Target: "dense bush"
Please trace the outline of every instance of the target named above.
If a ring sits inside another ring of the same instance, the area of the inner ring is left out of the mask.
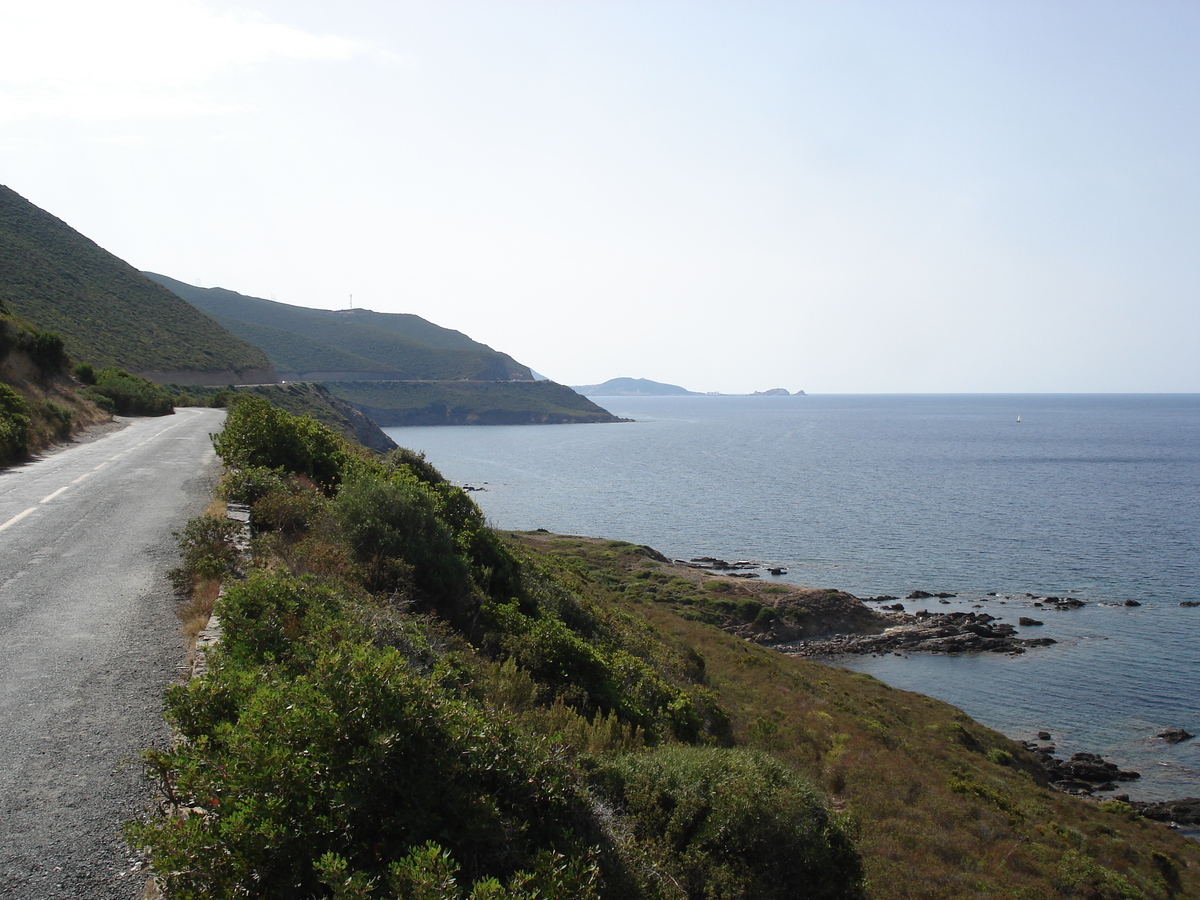
[[[136,842],[153,847],[155,867],[173,898],[252,896],[286,898],[323,896],[319,867],[328,853],[344,860],[348,870],[381,880],[416,848],[436,840],[463,867],[468,883],[491,877],[503,879],[538,866],[539,855],[549,850],[576,857],[587,850],[580,840],[591,828],[591,814],[568,771],[545,751],[413,671],[400,653],[351,644],[343,649],[320,651],[303,672],[284,677],[276,667],[255,668],[221,660],[209,677],[168,693],[168,714],[184,739],[175,749],[150,755],[151,766],[172,799],[198,813],[131,827]]]
[[[364,474],[343,485],[335,500],[334,510],[348,542],[365,567],[368,587],[376,592],[412,594],[457,624],[465,625],[477,607],[466,562],[458,551],[452,530],[437,514],[436,499],[424,483]]]
[[[120,415],[141,416],[159,416],[172,414],[174,407],[171,397],[157,385],[150,381],[110,365],[96,372],[94,385],[85,388],[81,393],[97,402],[101,406]]]
[[[6,384],[0,382],[0,463],[6,463],[22,458],[27,453],[29,430],[31,423],[28,406],[25,400]]]
[[[813,898],[855,898],[863,896],[861,867],[845,827],[832,819],[806,781],[771,757],[755,751],[668,746],[648,754],[628,754],[609,761],[598,778],[649,857],[651,868],[680,892],[664,889],[663,894],[698,900]]]
[[[180,567],[172,571],[171,577],[182,591],[192,579],[223,579],[238,572],[240,556],[237,540],[243,529],[241,524],[223,517],[204,515],[190,519],[182,531],[174,533],[181,549],[182,559]]]
[[[41,374],[45,376],[53,375],[65,370],[69,363],[63,339],[58,333],[51,331],[37,331],[32,337],[29,343],[28,350],[29,355]]]
[[[293,416],[274,407],[264,398],[252,395],[238,395],[230,407],[223,431],[214,441],[217,452],[228,465],[237,468],[258,468],[307,476],[331,493],[350,466],[354,454],[344,440],[332,430],[310,418]]]

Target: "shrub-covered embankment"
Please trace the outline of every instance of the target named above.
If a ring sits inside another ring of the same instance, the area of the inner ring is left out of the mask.
[[[80,395],[69,371],[70,362],[62,338],[54,332],[39,330],[12,314],[0,298],[0,466],[16,462],[69,437],[78,430],[109,418],[108,414],[87,398]]]
[[[168,897],[677,898],[862,897],[862,868],[846,822],[793,765],[757,748],[734,746],[730,715],[709,684],[704,657],[619,606],[594,601],[548,556],[544,563],[487,528],[478,507],[420,456],[402,450],[377,458],[310,419],[290,416],[257,397],[236,398],[215,447],[232,471],[224,487],[228,498],[251,506],[251,560],[242,563],[231,551],[231,530],[199,521],[184,531],[185,568],[176,579],[182,587],[224,577],[227,587],[215,606],[225,633],[204,677],[169,691],[166,712],[181,737],[176,745],[146,758],[167,802],[164,815],[129,826],[133,842],[147,848]]]

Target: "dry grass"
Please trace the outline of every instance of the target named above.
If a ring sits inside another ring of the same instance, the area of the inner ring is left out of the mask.
[[[213,579],[202,579],[195,582],[188,597],[179,604],[176,611],[181,623],[190,648],[194,646],[197,636],[207,625],[210,618],[221,587],[220,581]]]

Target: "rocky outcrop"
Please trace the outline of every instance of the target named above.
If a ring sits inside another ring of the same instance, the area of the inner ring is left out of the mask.
[[[1031,753],[1052,787],[1065,792],[1085,796],[1097,791],[1111,791],[1117,787],[1117,783],[1139,779],[1140,773],[1130,770],[1122,770],[1114,763],[1104,760],[1100,755],[1083,752],[1074,753],[1067,762],[1055,757],[1055,746],[1051,744],[1042,746],[1029,742],[1022,743]]]
[[[1200,824],[1200,798],[1191,797],[1177,800],[1148,802],[1144,801],[1126,801],[1144,817],[1154,820],[1184,825],[1195,825]]]
[[[1172,744],[1179,743],[1194,738],[1195,735],[1177,727],[1171,727],[1156,736]]]
[[[833,656],[847,654],[902,652],[933,652],[948,653],[981,652],[1023,653],[1030,646],[1045,646],[1056,642],[1049,638],[1026,639],[1017,637],[1015,628],[985,613],[966,612],[934,613],[922,611],[910,616],[904,615],[890,617],[897,623],[879,634],[840,634],[820,640],[800,641],[778,646],[781,651],[804,656]]]

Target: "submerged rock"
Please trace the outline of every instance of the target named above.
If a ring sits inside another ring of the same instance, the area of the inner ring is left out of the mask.
[[[1186,731],[1182,728],[1172,727],[1158,734],[1157,737],[1161,738],[1173,744],[1194,738],[1195,735]]]

